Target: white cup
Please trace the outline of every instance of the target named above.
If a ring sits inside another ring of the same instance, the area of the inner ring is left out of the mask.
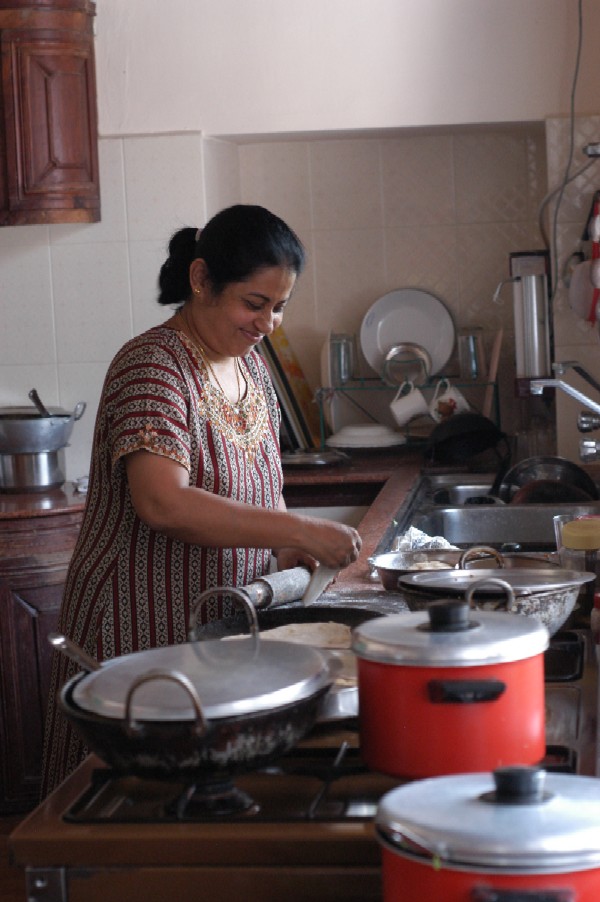
[[[411,382],[404,382],[399,388],[394,399],[390,404],[390,410],[396,422],[399,426],[403,426],[415,417],[429,414],[427,402],[422,392]]]
[[[460,391],[451,385],[448,379],[442,377],[437,384],[432,400],[429,405],[429,412],[432,418],[438,423],[448,419],[455,414],[469,410],[470,406],[467,400]]]

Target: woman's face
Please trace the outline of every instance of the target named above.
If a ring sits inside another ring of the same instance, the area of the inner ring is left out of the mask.
[[[243,356],[281,324],[285,307],[291,296],[297,275],[284,267],[272,267],[259,270],[243,282],[229,283],[220,295],[215,296],[212,292],[203,266],[196,268],[192,265],[191,282],[194,290],[201,289],[193,295],[192,314],[195,328],[206,347],[217,356]],[[200,271],[205,274],[203,278],[198,278]],[[195,261],[197,265],[204,261]]]

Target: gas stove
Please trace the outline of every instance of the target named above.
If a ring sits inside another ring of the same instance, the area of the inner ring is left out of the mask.
[[[285,898],[291,902],[381,899],[380,854],[372,825],[379,798],[402,781],[368,770],[361,759],[357,720],[319,724],[296,748],[267,768],[236,777],[233,783],[208,783],[194,786],[114,774],[92,756],[16,829],[9,842],[16,862],[26,867],[28,902],[104,902],[108,899],[144,898],[144,902],[162,902],[174,896],[183,902],[239,902],[239,898],[263,902]],[[584,774],[596,774],[596,706],[597,662],[590,634],[584,630],[567,630],[554,637],[545,656],[547,747],[543,766],[548,769]]]

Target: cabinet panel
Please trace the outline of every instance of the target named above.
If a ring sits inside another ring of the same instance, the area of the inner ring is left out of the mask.
[[[4,812],[23,809],[35,803],[39,795],[44,724],[49,684],[52,651],[45,637],[56,628],[69,555],[49,556],[44,560],[39,559],[30,571],[24,564],[17,585],[1,576],[0,583],[0,809]]]
[[[56,14],[56,28],[34,27],[36,15],[23,13],[23,27],[15,27],[15,14],[5,21],[0,7],[0,46],[2,57],[2,100],[0,108],[3,120],[4,145],[1,153],[4,185],[0,193],[0,225],[48,222],[94,222],[100,219],[95,70],[93,38],[89,16],[72,13],[72,20],[65,19],[66,13]],[[52,16],[47,12],[38,21],[45,26],[52,23]]]

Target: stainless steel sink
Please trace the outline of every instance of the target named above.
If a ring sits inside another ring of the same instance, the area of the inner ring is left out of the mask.
[[[503,546],[518,545],[524,550],[556,550],[553,516],[559,513],[572,513],[578,516],[589,514],[600,515],[600,502],[587,505],[508,505],[445,507],[433,507],[428,510],[414,512],[410,524],[431,536],[443,536],[452,544],[461,547],[484,544],[499,548]]]
[[[404,534],[411,525],[431,536],[442,536],[452,544],[462,548],[485,544],[501,549],[518,546],[515,550],[532,551],[556,551],[553,516],[557,514],[600,515],[600,502],[585,504],[479,504],[472,501],[486,496],[493,482],[493,474],[455,474],[457,473],[425,475],[398,512],[378,545],[377,554],[393,549],[396,537]]]

